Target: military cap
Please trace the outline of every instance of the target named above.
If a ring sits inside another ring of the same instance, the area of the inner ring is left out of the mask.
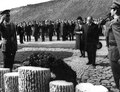
[[[9,14],[10,12],[10,10],[5,10],[1,12],[0,15]]]
[[[113,3],[111,7],[111,8],[115,9],[114,8],[120,9],[120,0],[113,0]]]

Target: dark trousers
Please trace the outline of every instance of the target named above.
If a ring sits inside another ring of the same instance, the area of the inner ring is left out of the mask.
[[[68,35],[70,42],[72,39],[72,34],[70,32]]]
[[[81,49],[80,48],[81,56],[85,57],[85,50]]]
[[[31,41],[31,35],[27,35],[27,42],[30,41]]]
[[[66,35],[63,34],[62,37],[62,41],[66,41],[68,39]]]
[[[115,83],[117,88],[120,89],[120,86],[119,88],[120,84],[120,64],[116,63],[117,62],[110,61],[110,63],[113,75]]]
[[[14,60],[16,52],[3,52],[3,58],[4,64],[4,68],[10,68],[10,70],[11,72],[13,67],[14,61]]]
[[[88,59],[88,63],[91,63],[93,66],[95,64],[96,56],[97,47],[96,44],[92,43],[88,44],[87,45],[87,51]]]
[[[120,89],[120,56],[117,46],[109,46],[108,50],[109,52],[109,58],[112,71],[115,83],[117,88]]]
[[[57,40],[60,40],[60,32],[57,32]]]
[[[54,35],[49,34],[49,41],[52,41],[52,36]]]
[[[43,42],[44,40],[45,42],[45,34],[43,32],[41,36]]]
[[[74,33],[72,33],[72,40],[74,40]]]
[[[35,41],[38,41],[38,36],[34,36]]]
[[[24,35],[22,34],[19,35],[20,43],[24,43],[23,42]]]
[[[25,35],[23,35],[24,41],[26,41],[26,39]]]

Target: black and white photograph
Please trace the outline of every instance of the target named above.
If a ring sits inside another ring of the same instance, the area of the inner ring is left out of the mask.
[[[120,0],[1,0],[0,5],[0,92],[120,92]]]

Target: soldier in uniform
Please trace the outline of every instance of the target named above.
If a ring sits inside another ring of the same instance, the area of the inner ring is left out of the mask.
[[[10,10],[6,10],[2,12],[1,12],[0,27],[0,32],[2,36],[2,38],[1,49],[3,54],[4,68],[10,68],[10,70],[11,72],[13,67],[15,55],[17,50],[17,40],[16,33],[16,29],[14,24],[10,22]]]
[[[110,13],[111,11],[111,16],[113,16],[113,20],[111,20],[110,28],[108,32],[108,33],[109,39],[108,37],[109,41],[109,50],[108,48],[109,52],[109,58],[111,67],[113,74],[113,75],[116,85],[117,88],[120,89],[120,1],[116,0],[114,0],[113,3],[112,7],[111,5],[111,9]]]

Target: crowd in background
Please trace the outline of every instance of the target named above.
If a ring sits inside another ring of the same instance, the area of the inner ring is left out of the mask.
[[[56,40],[60,41],[59,40],[65,41],[68,40],[72,41],[73,39],[74,41],[75,35],[75,28],[78,22],[76,21],[78,20],[59,20],[53,21],[49,20],[46,20],[42,21],[32,21],[26,22],[24,21],[20,23],[16,24],[17,34],[18,36],[19,34],[20,43],[23,44],[25,40],[26,41],[28,42],[31,41],[31,37],[33,36],[35,41],[38,41],[38,39],[41,39],[41,41],[45,41],[47,37],[48,39],[49,37],[49,41],[52,41],[53,40],[53,36],[56,36]],[[100,19],[96,20],[95,18],[94,21],[97,25],[98,23],[99,25]],[[83,22],[86,23],[86,19],[85,18]],[[101,28],[100,34],[102,34],[102,30]]]

